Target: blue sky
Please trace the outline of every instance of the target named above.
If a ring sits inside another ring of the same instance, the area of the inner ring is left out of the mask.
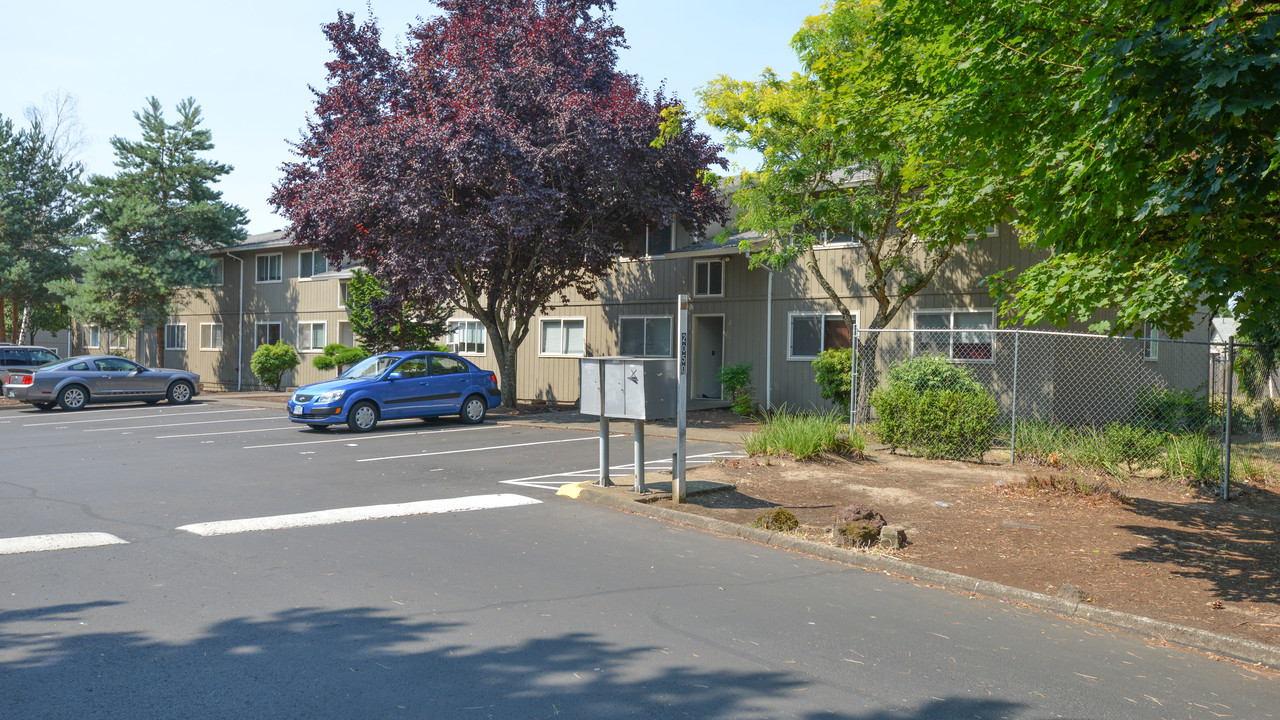
[[[65,93],[75,97],[86,142],[78,157],[91,173],[114,174],[111,136],[138,137],[134,115],[149,96],[157,96],[172,118],[177,101],[193,96],[201,106],[216,147],[209,157],[236,168],[217,185],[226,199],[247,209],[251,234],[285,227],[266,202],[283,162],[290,158],[287,141],[296,139],[313,104],[308,85],[322,86],[329,49],[319,28],[341,9],[354,12],[358,21],[368,17],[365,0],[335,4],[296,0],[226,0],[198,3],[146,0],[59,0],[48,2],[9,3],[5,10],[6,37],[0,49],[0,114],[24,125],[23,108],[41,104],[49,93]],[[662,82],[685,102],[696,102],[695,89],[720,73],[741,79],[755,78],[767,66],[785,75],[799,67],[788,43],[806,16],[822,11],[821,0],[618,0],[614,20],[626,30],[630,49],[622,52],[620,69],[640,76],[650,90]],[[434,13],[431,3],[408,0],[370,0],[388,45],[417,17]],[[743,155],[730,160],[749,167],[758,159]]]

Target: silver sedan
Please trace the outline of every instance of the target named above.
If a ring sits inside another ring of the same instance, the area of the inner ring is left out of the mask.
[[[157,402],[164,399],[173,404],[186,404],[203,390],[199,375],[183,370],[148,368],[121,357],[106,355],[69,357],[31,370],[8,371],[3,387],[5,396],[47,410],[57,405],[66,410],[80,410],[90,403],[132,401]]]

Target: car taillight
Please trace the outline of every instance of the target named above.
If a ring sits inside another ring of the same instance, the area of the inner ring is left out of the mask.
[[[33,375],[9,375],[8,377],[7,384],[20,385],[29,385],[33,383]]]
[[[497,379],[495,373],[491,372],[489,374],[492,383],[496,386],[497,384]]]

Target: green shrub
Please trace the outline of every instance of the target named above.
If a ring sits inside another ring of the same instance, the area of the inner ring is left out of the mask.
[[[798,518],[791,512],[783,507],[778,507],[760,515],[751,525],[757,528],[777,532],[788,532],[796,530],[800,524]]]
[[[719,381],[724,388],[731,402],[731,408],[734,413],[743,416],[751,415],[754,410],[754,401],[751,384],[751,373],[753,365],[749,363],[722,366],[719,372]]]
[[[1198,396],[1196,391],[1149,386],[1139,391],[1126,422],[1131,424],[1166,433],[1198,432],[1215,423],[1221,424],[1221,419],[1208,398]]]
[[[853,454],[865,451],[865,440],[859,435],[849,436],[844,419],[834,411],[826,414],[797,414],[784,408],[771,416],[763,418],[759,429],[744,438],[744,448],[750,455],[778,455],[789,454],[801,460],[817,457],[824,453]]]
[[[300,360],[294,348],[279,340],[276,344],[260,346],[253,354],[250,362],[251,370],[261,382],[276,391],[281,391],[281,379],[284,373],[294,369],[300,364]]]
[[[819,388],[820,396],[838,405],[846,416],[849,411],[852,377],[852,348],[834,348],[823,351],[812,363],[815,374],[815,381]]]
[[[970,456],[979,459],[990,447],[997,433],[995,422],[998,410],[994,397],[974,379],[968,370],[951,364],[944,357],[924,356],[908,360],[889,371],[886,384],[876,389],[869,399],[879,415],[872,428],[878,440],[896,449],[905,448],[924,457],[958,459]]]
[[[1136,466],[1158,459],[1164,444],[1164,434],[1123,423],[1111,423],[1104,428],[1103,434],[1108,462],[1115,464],[1124,463],[1129,473],[1133,473]]]
[[[349,347],[336,342],[325,346],[321,355],[315,357],[312,361],[313,367],[319,370],[325,370],[338,369],[339,373],[346,368],[359,362],[370,356],[367,350],[357,347]]]

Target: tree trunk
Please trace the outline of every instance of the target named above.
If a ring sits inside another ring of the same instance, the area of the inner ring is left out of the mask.
[[[509,409],[515,409],[517,400],[517,365],[516,358],[518,347],[505,345],[500,348],[495,347],[499,367],[501,398],[501,407]]]
[[[0,296],[0,341],[4,341],[8,339],[7,330],[7,325],[4,319],[5,303],[5,299]]]
[[[163,353],[164,353],[165,325],[159,325],[156,329],[157,346],[155,367],[160,368],[164,366]],[[141,358],[141,347],[139,347],[137,360],[140,364],[144,364]]]

